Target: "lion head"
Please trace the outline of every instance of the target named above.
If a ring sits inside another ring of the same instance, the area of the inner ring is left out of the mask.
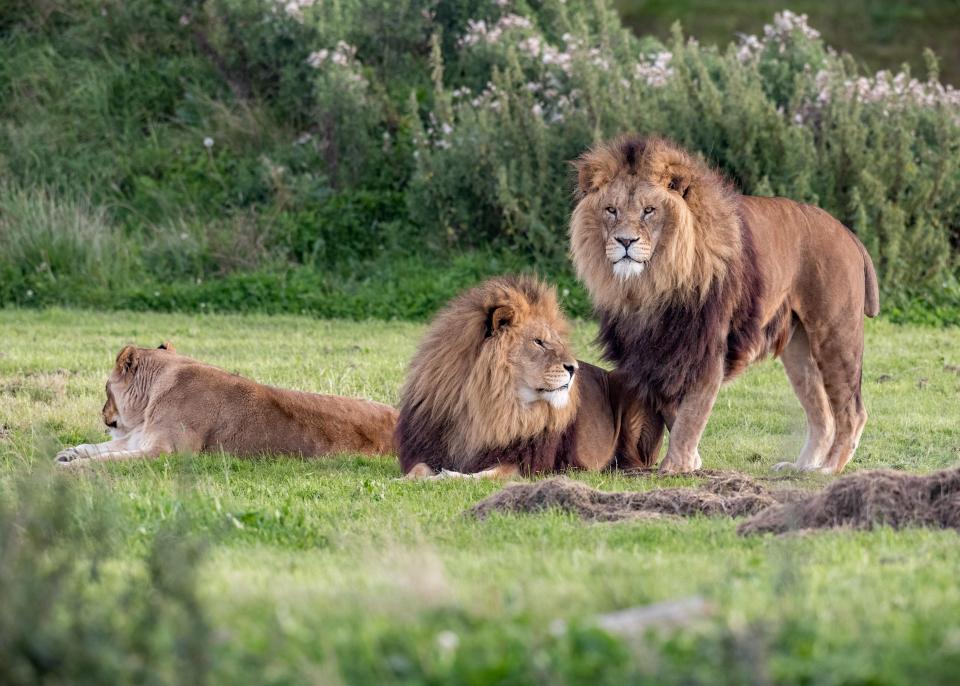
[[[447,453],[457,459],[468,460],[482,450],[507,445],[514,441],[565,429],[575,418],[577,402],[576,374],[578,365],[568,346],[568,327],[557,302],[554,290],[533,277],[497,277],[460,295],[438,314],[413,359],[402,394],[401,415],[417,414],[420,421],[440,430]]]
[[[135,379],[149,376],[157,367],[155,357],[161,351],[168,353],[176,353],[173,343],[164,342],[156,349],[138,348],[132,345],[125,346],[117,356],[114,367],[106,382],[105,389],[106,400],[101,412],[102,419],[110,434],[115,438],[126,434],[129,427],[141,424],[146,410],[147,400],[143,383],[137,383]]]
[[[608,310],[654,306],[671,300],[705,298],[712,284],[724,277],[729,261],[740,252],[739,220],[736,213],[736,193],[720,175],[670,142],[659,139],[622,138],[593,148],[576,161],[578,202],[571,218],[571,251],[578,275],[590,290],[596,304]]]

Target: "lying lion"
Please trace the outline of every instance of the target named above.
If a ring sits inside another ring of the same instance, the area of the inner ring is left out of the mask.
[[[114,440],[99,444],[85,444],[62,450],[55,459],[60,463],[153,457],[172,452],[196,453],[220,450],[239,455],[276,454],[320,456],[338,453],[386,454],[394,450],[392,435],[399,415],[394,408],[372,401],[281,389],[261,384],[176,353],[172,345],[167,342],[155,350],[126,346],[119,354],[106,386],[106,401],[101,414]]]
[[[402,472],[410,477],[471,476],[482,478],[507,478],[517,474],[547,473],[573,468],[599,470],[614,465],[624,468],[649,466],[657,455],[664,425],[660,417],[625,391],[619,375],[576,360],[568,349],[567,326],[552,289],[530,277],[500,277],[491,280],[460,295],[437,316],[415,356],[403,390],[396,440]]]

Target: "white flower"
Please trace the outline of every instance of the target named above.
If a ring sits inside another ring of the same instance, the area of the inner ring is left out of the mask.
[[[669,66],[672,60],[672,53],[666,51],[662,51],[646,58],[648,62],[639,62],[635,68],[635,75],[637,79],[643,81],[648,85],[655,88],[661,87],[665,85],[673,75],[673,69]]]
[[[203,146],[208,149],[212,148],[214,144],[214,138],[208,136],[203,138]]]
[[[511,13],[502,16],[493,26],[488,26],[485,20],[467,20],[467,32],[458,40],[458,45],[462,47],[469,47],[483,43],[491,45],[497,43],[505,31],[517,29],[532,29],[532,23],[526,17]]]
[[[449,653],[455,651],[459,644],[460,640],[458,635],[452,631],[446,630],[439,633],[436,638],[437,646],[444,652]]]
[[[326,49],[322,49],[310,53],[307,59],[307,64],[313,68],[318,69],[327,59],[329,55],[329,51]]]

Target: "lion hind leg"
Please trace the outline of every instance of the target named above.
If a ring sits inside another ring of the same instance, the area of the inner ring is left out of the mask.
[[[850,335],[826,335],[820,346],[812,346],[824,381],[824,389],[829,400],[836,427],[833,440],[821,470],[830,473],[840,473],[855,453],[867,419],[867,414],[863,405],[861,393],[863,334],[863,321],[858,314],[856,321],[852,326]]]
[[[812,353],[808,336],[802,325],[798,321],[792,336],[780,356],[789,380],[806,415],[807,427],[806,440],[796,463],[784,462],[774,466],[774,470],[793,469],[804,471],[818,470],[822,468],[834,439],[835,427],[834,415],[820,369]]]

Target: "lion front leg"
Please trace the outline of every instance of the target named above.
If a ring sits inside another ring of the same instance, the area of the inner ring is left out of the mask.
[[[84,444],[65,449],[59,452],[55,459],[56,464],[63,466],[76,466],[93,462],[122,460],[155,457],[164,452],[171,452],[171,448],[164,441],[148,440],[134,433],[121,438],[99,444]]]
[[[675,412],[665,413],[665,417],[670,428],[669,445],[666,456],[660,466],[660,474],[688,473],[700,469],[703,463],[698,451],[699,442],[707,423],[723,379],[722,365],[718,364],[709,374],[705,375],[700,385],[690,391],[677,403]]]
[[[55,459],[56,463],[63,465],[80,461],[97,458],[101,455],[119,451],[127,449],[128,437],[117,439],[98,444],[83,444],[63,449],[56,454]]]

